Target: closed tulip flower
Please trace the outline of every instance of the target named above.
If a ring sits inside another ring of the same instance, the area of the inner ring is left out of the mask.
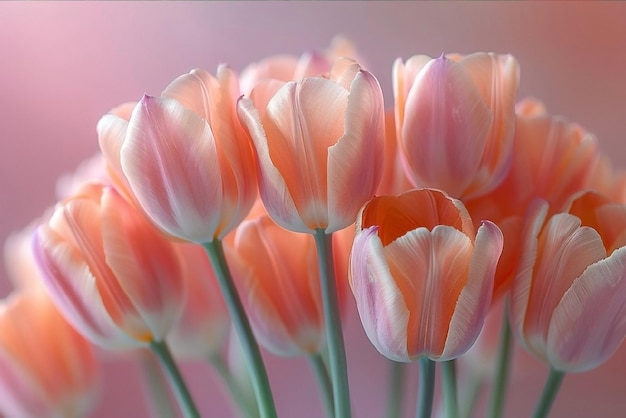
[[[512,56],[477,53],[463,57],[452,55],[435,59],[425,56],[414,56],[405,63],[398,59],[394,65],[393,76],[395,103],[396,129],[408,176],[416,187],[432,187],[441,189],[457,198],[475,197],[492,190],[504,177],[508,169],[512,151],[515,120],[515,100],[518,83],[518,64]]]
[[[502,249],[502,235],[497,226],[486,220],[476,233],[469,216],[462,203],[440,191],[431,189],[418,189],[396,196],[375,197],[364,206],[357,219],[357,231],[351,257],[351,284],[361,321],[370,340],[383,355],[395,361],[411,361],[423,356],[436,360],[448,360],[459,356],[468,350],[480,332],[491,301],[491,291],[496,265]]]
[[[318,228],[328,233],[340,230],[353,223],[360,206],[373,196],[382,173],[384,146],[384,122],[383,99],[379,84],[372,74],[363,70],[353,60],[339,59],[326,76],[309,77],[293,82],[266,81],[257,85],[249,98],[239,100],[239,117],[249,130],[258,154],[260,175],[260,194],[271,217],[280,225],[292,231],[314,233]]]
[[[351,285],[361,320],[369,339],[381,353],[392,360],[407,362],[425,356],[432,360],[446,360],[458,357],[470,348],[480,332],[490,305],[494,273],[503,245],[502,235],[497,226],[486,220],[476,231],[469,216],[462,203],[440,191],[432,189],[418,189],[396,196],[375,197],[363,207],[357,219],[357,231],[351,255]]]
[[[586,192],[572,200],[568,213],[559,213],[548,218],[548,203],[539,200],[531,207],[525,226],[525,237],[518,270],[514,280],[511,296],[511,319],[515,333],[527,350],[559,372],[580,372],[596,367],[608,359],[620,344],[626,332],[626,233],[626,207],[593,192]]]
[[[0,412],[7,417],[34,418],[75,418],[86,416],[91,408],[97,389],[98,367],[91,345],[72,328],[60,314],[41,287],[36,286],[16,292],[0,303]]]
[[[180,314],[185,291],[178,260],[171,243],[113,188],[94,184],[85,187],[76,195],[58,204],[51,218],[37,230],[33,243],[36,257],[45,285],[58,308],[75,328],[93,343],[112,349],[120,349],[147,346],[153,341],[162,341]]]
[[[203,70],[194,70],[176,79],[166,88],[161,97],[144,96],[134,109],[129,119],[124,139],[119,152],[120,166],[132,192],[143,209],[156,225],[170,235],[193,243],[206,243],[222,238],[245,218],[257,195],[256,162],[249,138],[238,122],[235,107],[239,92],[237,77],[229,68],[221,66],[215,77]],[[100,129],[103,133],[114,130],[115,126],[107,128],[106,123],[115,122],[122,130],[124,124],[119,118],[101,122]]]

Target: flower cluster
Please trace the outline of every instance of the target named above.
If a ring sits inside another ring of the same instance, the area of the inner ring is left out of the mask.
[[[209,360],[230,391],[239,415],[275,418],[277,413],[259,345],[277,356],[309,356],[328,417],[345,418],[352,416],[342,326],[348,298],[353,297],[365,332],[378,351],[395,363],[420,360],[421,378],[417,415],[428,418],[432,412],[435,364],[442,366],[444,412],[452,418],[472,413],[458,410],[454,360],[464,355],[480,336],[487,314],[505,301],[503,341],[511,336],[552,371],[534,416],[546,417],[564,373],[585,371],[603,364],[616,350],[626,334],[626,179],[599,150],[595,138],[579,126],[550,115],[537,99],[518,100],[519,67],[515,57],[490,53],[444,54],[437,58],[417,55],[393,64],[393,108],[385,110],[382,88],[348,41],[338,38],[328,49],[297,56],[275,56],[250,65],[240,72],[221,65],[214,74],[198,68],[173,80],[158,96],[144,95],[138,102],[119,105],[101,118],[97,130],[101,153],[58,184],[59,203],[6,243],[6,260],[16,289],[0,306],[0,412],[8,417],[62,417],[87,415],[97,390],[98,358],[93,346],[159,360],[185,417],[201,416],[175,363],[189,359]],[[490,415],[501,416],[504,392],[495,390]],[[496,372],[503,387],[507,362]]]

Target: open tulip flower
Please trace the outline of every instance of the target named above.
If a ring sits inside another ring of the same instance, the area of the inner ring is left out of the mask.
[[[580,372],[596,367],[608,359],[621,343],[626,331],[626,206],[612,202],[602,196],[592,192],[586,192],[573,199],[568,213],[559,213],[547,219],[548,207],[546,202],[538,202],[529,210],[519,268],[513,283],[510,313],[514,331],[524,346],[537,357],[549,364],[553,369],[564,372]]]
[[[436,59],[421,55],[412,56],[405,64],[399,59],[395,62],[393,73],[395,104],[396,129],[408,176],[416,187],[432,187],[444,190],[452,196],[458,198],[467,198],[482,195],[497,186],[508,170],[512,153],[515,118],[515,104],[518,82],[518,63],[512,56],[477,53],[463,57],[455,55],[443,56]]]
[[[109,187],[92,184],[86,186],[76,195],[58,204],[51,218],[36,231],[34,242],[34,249],[44,282],[58,308],[73,326],[94,343],[112,349],[130,348],[149,345],[153,341],[162,341],[181,312],[185,288],[180,276],[180,266],[171,243],[113,189]]]
[[[68,417],[77,418],[85,416],[92,407],[96,392],[98,380],[98,369],[92,346],[68,324],[39,285],[25,289],[20,289],[0,303],[0,412],[6,417],[35,418],[57,418]]]
[[[396,196],[383,196],[374,198],[363,207],[357,219],[357,231],[351,255],[351,284],[363,326],[370,340],[382,354],[393,360],[407,362],[422,356],[435,360],[448,360],[459,356],[468,350],[479,334],[490,305],[494,273],[503,245],[502,234],[496,225],[486,220],[476,231],[462,203],[440,191],[432,189],[418,189]]]
[[[384,117],[382,92],[376,78],[370,73],[361,69],[355,61],[340,58],[326,76],[309,77],[293,82],[271,80],[259,83],[253,90],[250,97],[239,100],[239,116],[250,132],[259,158],[260,180],[260,193],[268,213],[278,224],[292,231],[314,233],[318,228],[330,233],[342,229],[353,223],[360,206],[373,196],[382,174],[384,147]]]

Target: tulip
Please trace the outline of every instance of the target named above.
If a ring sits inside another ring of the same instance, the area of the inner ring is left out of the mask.
[[[106,348],[115,349],[146,347],[153,341],[162,341],[180,314],[185,290],[180,275],[180,266],[172,245],[139,213],[110,186],[90,185],[85,187],[75,196],[58,204],[49,221],[39,227],[34,238],[34,251],[45,285],[58,308],[73,326],[90,341]]]
[[[126,127],[126,134],[119,150],[120,165],[132,193],[143,209],[156,225],[169,235],[195,243],[205,243],[222,238],[245,218],[256,197],[256,163],[249,139],[237,120],[235,106],[239,91],[237,79],[231,70],[223,66],[217,70],[217,78],[202,70],[195,70],[174,80],[159,97],[144,96],[134,109]]]
[[[546,201],[538,201],[530,208],[524,229],[525,232],[518,270],[513,282],[510,313],[514,332],[525,348],[536,357],[550,365],[553,370],[564,372],[581,372],[598,366],[608,359],[621,343],[626,331],[626,206],[614,203],[597,193],[588,192],[577,196],[572,200],[567,213],[558,213],[548,218],[549,209]]]
[[[324,346],[324,336],[323,315],[314,238],[310,235],[294,233],[281,228],[266,215],[253,220],[246,220],[236,230],[232,252],[227,252],[235,279],[246,304],[252,327],[259,342],[274,354],[286,356],[314,354],[320,351]]]
[[[48,296],[40,286],[16,292],[0,303],[0,411],[5,417],[42,418],[80,417],[86,415],[92,407],[97,386],[98,368],[91,345],[77,333],[58,312]]]
[[[308,77],[296,82],[269,81],[260,83],[253,91],[250,99],[243,97],[239,102],[239,117],[250,133],[259,158],[260,192],[266,208],[276,223],[292,231],[313,233],[320,228],[328,234],[342,229],[353,223],[360,206],[373,196],[382,173],[384,146],[384,123],[383,100],[379,84],[372,74],[361,69],[354,61],[344,59],[336,62],[327,77]]]
[[[490,305],[494,273],[503,245],[501,232],[495,224],[485,220],[476,233],[472,221],[462,203],[440,191],[432,189],[418,189],[396,196],[383,196],[374,198],[363,207],[357,219],[357,231],[351,255],[351,285],[361,320],[367,335],[379,352],[392,360],[408,362],[423,356],[440,361],[456,358],[469,349],[479,334]]]
[[[204,359],[216,356],[226,344],[230,327],[230,321],[225,303],[220,292],[212,267],[202,247],[198,245],[186,243],[177,243],[175,246],[182,266],[182,276],[186,283],[187,289],[187,295],[181,317],[168,336],[167,341],[175,356],[181,358]]]
[[[248,95],[258,83],[264,80],[296,81],[306,77],[316,76],[329,71],[334,61],[339,58],[346,57],[362,62],[353,44],[344,37],[338,36],[331,41],[330,47],[324,50],[306,52],[299,57],[285,54],[272,56],[246,66],[242,71],[240,79],[241,89],[244,94]]]
[[[408,176],[416,187],[432,187],[441,189],[458,198],[467,198],[482,195],[496,187],[504,177],[509,167],[512,150],[515,118],[514,105],[518,82],[518,64],[512,56],[478,53],[463,57],[453,56],[434,59],[424,56],[414,56],[405,63],[398,59],[394,65],[393,76],[395,103],[396,128]]]

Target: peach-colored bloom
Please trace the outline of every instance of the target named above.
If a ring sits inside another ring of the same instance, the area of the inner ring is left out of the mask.
[[[245,218],[257,195],[256,162],[249,138],[238,122],[235,106],[239,93],[237,77],[228,67],[220,66],[216,78],[205,71],[197,69],[174,80],[159,97],[144,96],[134,109],[126,127],[126,134],[119,149],[120,167],[136,199],[152,221],[168,234],[194,243],[205,243],[222,238]],[[120,136],[115,130],[123,130],[123,119],[110,117],[99,122],[99,130],[104,133],[111,132],[113,139]],[[111,151],[106,151],[105,156],[110,155],[113,160],[110,165],[117,173],[116,153],[117,145],[111,145]]]
[[[5,417],[40,418],[82,417],[86,415],[92,405],[97,387],[98,368],[91,345],[85,340],[64,320],[41,287],[19,290],[0,303],[0,411]]]
[[[324,323],[315,242],[311,235],[295,233],[280,227],[265,214],[255,219],[245,220],[236,230],[232,246],[226,248],[233,274],[242,294],[253,329],[260,343],[275,354],[288,356],[293,355],[317,353],[324,345]]]
[[[408,178],[404,169],[404,164],[401,153],[400,146],[397,139],[394,121],[395,117],[392,109],[385,112],[385,156],[382,177],[377,189],[376,195],[394,195],[399,194],[414,188]]]
[[[251,99],[243,98],[239,101],[239,117],[249,130],[258,154],[260,174],[260,193],[266,208],[272,218],[283,227],[298,232],[313,232],[317,229],[324,229],[327,234],[342,229],[353,223],[360,206],[374,194],[382,172],[384,145],[384,118],[382,93],[375,77],[361,68],[354,61],[343,59],[335,63],[327,77],[309,77],[296,82],[266,81],[256,86],[251,95]]]
[[[202,246],[186,243],[174,244],[180,258],[183,277],[187,284],[187,296],[180,319],[168,335],[167,341],[173,353],[180,358],[192,358],[204,360],[219,352],[225,345],[227,340],[230,326],[230,319],[210,262]]]
[[[572,201],[568,213],[559,213],[548,218],[548,204],[544,201],[537,201],[532,205],[524,228],[525,232],[519,265],[511,292],[511,317],[515,333],[524,346],[534,355],[558,370],[572,372],[588,370],[604,362],[615,351],[625,335],[626,327],[626,206],[612,203],[608,199],[594,193],[584,193]]]
[[[496,225],[486,220],[476,233],[472,221],[462,203],[440,191],[432,189],[418,189],[396,196],[376,197],[364,206],[357,219],[357,231],[351,257],[351,285],[363,326],[370,340],[382,354],[395,361],[411,361],[423,355],[435,360],[453,359],[468,350],[479,334],[490,305],[495,268],[502,249],[502,234]]]
[[[244,94],[248,95],[258,83],[264,80],[297,81],[306,77],[316,76],[329,71],[336,59],[344,57],[353,59],[363,64],[351,42],[344,37],[338,36],[333,39],[329,48],[321,51],[314,51],[306,52],[300,56],[282,54],[268,57],[258,62],[252,63],[242,70],[240,79],[241,89]]]
[[[590,185],[590,177],[598,161],[597,140],[580,127],[557,117],[550,116],[543,105],[536,100],[528,99],[518,104],[517,109],[514,151],[510,169],[501,184],[495,189],[485,195],[464,202],[473,219],[490,219],[499,225],[505,237],[505,243],[502,256],[497,270],[494,289],[495,298],[502,295],[509,289],[519,256],[522,237],[522,218],[533,199],[540,198],[547,200],[550,204],[550,210],[554,213],[562,209],[570,196],[582,190]]]
[[[58,204],[51,218],[37,230],[33,244],[37,261],[42,273],[43,281],[57,306],[70,323],[90,341],[107,348],[129,348],[148,345],[152,341],[161,341],[180,314],[184,295],[184,284],[180,276],[180,266],[171,243],[113,188],[94,184],[85,187],[75,196]]]
[[[518,65],[513,56],[477,53],[463,57],[454,55],[432,59],[426,56],[412,56],[405,64],[400,60],[395,61],[393,73],[395,104],[396,128],[408,175],[415,186],[440,188],[456,198],[478,196],[492,190],[502,180],[508,169],[512,150],[515,118],[514,105],[518,82]]]

